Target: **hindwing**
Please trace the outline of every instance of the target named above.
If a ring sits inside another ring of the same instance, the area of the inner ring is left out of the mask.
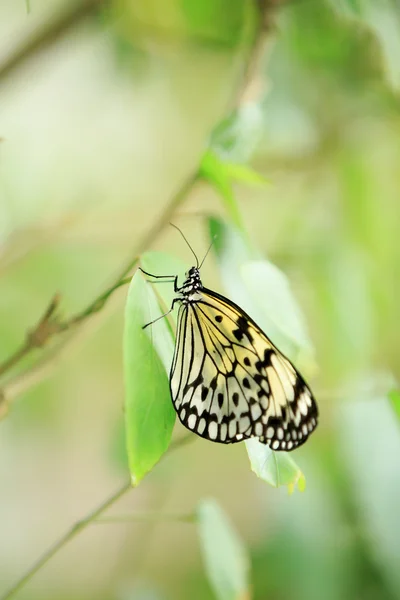
[[[171,396],[177,413],[182,423],[200,436],[215,442],[233,443],[255,436],[275,450],[290,451],[304,443],[317,424],[318,410],[312,394],[304,380],[289,360],[280,352],[252,319],[233,302],[206,288],[201,288],[196,295],[196,299],[182,304],[179,309],[176,344],[170,377]]]

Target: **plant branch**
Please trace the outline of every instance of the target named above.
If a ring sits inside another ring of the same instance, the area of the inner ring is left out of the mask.
[[[0,365],[0,375],[4,374],[16,366],[35,349],[44,347],[50,339],[62,333],[74,331],[90,317],[101,310],[115,290],[126,283],[126,277],[138,263],[138,256],[149,247],[170,220],[179,206],[190,192],[199,177],[197,173],[189,178],[169,204],[160,218],[130,255],[135,257],[129,260],[123,267],[118,275],[107,289],[101,293],[82,311],[63,321],[55,316],[55,309],[60,301],[58,295],[53,299],[42,318],[18,350]],[[0,389],[0,420],[8,411],[8,405],[20,393],[43,379],[51,370],[51,366],[59,352],[60,348],[51,357],[47,357],[42,363],[36,364],[26,369],[7,381]],[[275,2],[266,0],[258,0],[260,13],[260,25],[247,59],[246,67],[238,90],[236,88],[234,105],[239,106],[243,102],[249,89],[262,53],[262,43],[267,27],[266,14],[273,6]],[[86,14],[101,4],[101,0],[85,0],[78,9],[76,6],[60,19],[57,26],[49,27],[48,33],[41,37],[48,43],[62,31],[76,23],[82,14]],[[26,48],[24,52],[20,52],[18,60],[14,59],[13,65],[18,64],[27,53]],[[31,44],[31,48],[37,49],[44,42],[37,41]],[[4,66],[0,68],[0,78],[4,72]]]
[[[57,315],[57,309],[61,299],[59,293],[55,296],[34,328],[27,335],[21,347],[2,363],[0,365],[0,375],[3,375],[18,365],[21,361],[35,350],[44,348],[50,340],[59,335],[68,332],[73,333],[86,321],[101,310],[115,291],[130,281],[126,276],[136,267],[139,260],[138,256],[149,247],[168,224],[178,208],[182,204],[196,184],[198,178],[197,173],[189,176],[177,193],[166,207],[158,220],[132,251],[130,259],[122,266],[119,272],[107,289],[103,291],[81,311],[62,321]],[[20,392],[37,383],[51,370],[51,366],[64,344],[71,340],[72,334],[60,346],[54,354],[45,358],[43,362],[29,367],[11,378],[0,387],[0,419],[7,414],[9,403],[14,400]]]
[[[101,515],[133,488],[130,479],[121,486],[110,496],[84,517],[78,521],[73,525],[25,572],[22,576],[4,595],[0,597],[0,600],[8,600],[13,596],[31,580],[35,574],[53,558],[63,547],[77,536],[82,531],[91,524],[100,522],[98,520]],[[171,443],[169,448],[164,456],[194,440],[195,436],[188,434]],[[181,515],[182,520],[184,516],[188,520],[189,515]]]
[[[77,522],[48,549],[26,572],[0,599],[1,600],[8,600],[26,584],[30,581],[35,574],[69,542],[74,538],[85,528],[124,495],[132,489],[131,482],[129,481],[124,483],[121,487],[85,517]]]
[[[11,369],[27,355],[33,349],[42,347],[50,336],[57,332],[59,326],[56,317],[56,311],[59,305],[61,297],[57,293],[53,298],[39,321],[32,331],[27,334],[26,339],[22,346],[12,355],[2,363],[0,365],[0,376]]]
[[[57,335],[66,332],[74,332],[94,314],[101,310],[115,290],[127,282],[125,278],[137,264],[139,255],[148,248],[172,218],[176,210],[183,202],[198,180],[198,173],[190,176],[168,205],[159,219],[136,247],[131,254],[134,258],[129,259],[111,285],[83,310],[64,321],[57,318],[56,311],[61,297],[55,295],[38,323],[18,350],[0,365],[0,374],[7,373],[16,366],[35,349],[44,347],[48,341]],[[81,4],[73,8],[29,40],[0,67],[0,78],[7,76],[35,52],[44,48],[79,21],[81,17],[89,14],[101,5],[101,0],[82,0]],[[132,489],[130,480],[124,484],[85,517],[76,523],[40,557],[0,599],[8,600],[27,584],[40,569],[45,565],[68,543],[91,524],[100,522],[98,518],[128,492]],[[10,385],[25,390],[43,378],[54,363],[54,354],[41,364],[35,365],[21,372],[14,378],[8,380],[0,390],[0,417],[10,400],[17,396],[8,394]],[[254,55],[259,53],[259,44],[257,40],[248,60],[241,89],[236,92],[235,105],[239,105],[248,86],[254,70]],[[189,434],[171,445],[168,452],[180,447],[195,437]]]

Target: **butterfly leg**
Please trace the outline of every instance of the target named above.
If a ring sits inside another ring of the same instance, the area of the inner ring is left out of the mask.
[[[164,279],[164,280],[168,279],[170,281],[166,281],[152,282],[153,283],[174,283],[174,291],[177,292],[178,290],[178,283],[177,285],[178,276],[174,275],[164,275],[160,276],[149,273],[144,270],[140,267],[139,266],[139,270],[146,275],[153,278],[158,279]]]
[[[153,324],[159,320],[167,316],[173,311],[175,303],[179,300],[179,298],[175,298],[172,302],[171,308],[165,313],[159,316],[159,317],[152,321],[146,324],[141,328],[144,329]]]

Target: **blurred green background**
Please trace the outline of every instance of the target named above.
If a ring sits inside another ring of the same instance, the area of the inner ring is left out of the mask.
[[[60,291],[65,316],[85,307],[112,280],[191,174],[196,171],[210,139],[221,156],[233,162],[249,163],[270,182],[265,186],[235,185],[240,211],[252,243],[288,276],[296,297],[305,314],[318,368],[309,376],[322,414],[318,430],[294,456],[307,478],[306,492],[288,495],[286,488],[274,489],[252,475],[243,445],[223,447],[199,439],[174,453],[113,510],[115,514],[149,510],[188,514],[205,495],[217,498],[244,541],[251,556],[251,597],[257,600],[391,600],[400,597],[400,438],[398,418],[389,398],[400,366],[398,353],[400,134],[400,9],[396,0],[297,0],[271,11],[269,2],[246,0],[116,0],[108,3],[31,0],[29,13],[23,0],[1,0],[0,15],[0,362],[18,347],[55,292]],[[121,438],[123,395],[122,350],[123,308],[126,291],[123,287],[62,353],[44,379],[19,395],[0,425],[0,595],[70,526],[105,498],[126,476]],[[196,532],[191,524],[159,523],[92,525],[60,552],[17,596],[22,599],[199,600],[214,597],[203,570]],[[204,215],[227,217],[217,194],[206,183],[197,186],[173,217],[201,256],[208,244]],[[190,265],[193,260],[174,229],[166,226],[147,249],[171,252]],[[221,282],[212,256],[201,271],[206,285],[222,292]],[[21,48],[20,58],[13,68],[6,67]]]

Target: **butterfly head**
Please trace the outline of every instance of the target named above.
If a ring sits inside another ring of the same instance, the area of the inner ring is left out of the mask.
[[[201,282],[199,269],[197,267],[193,266],[186,272],[185,276],[185,280],[181,286],[180,291],[184,297],[189,297],[198,291],[202,288],[202,282]]]
[[[193,266],[187,271],[185,275],[187,279],[196,279],[200,280],[200,276],[198,267]]]

